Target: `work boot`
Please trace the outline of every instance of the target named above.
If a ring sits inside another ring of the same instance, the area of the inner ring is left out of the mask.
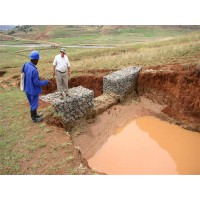
[[[31,115],[32,120],[34,123],[43,121],[43,118],[37,117],[37,113],[36,110],[32,110],[34,111],[31,110]]]
[[[41,113],[39,113],[41,114],[37,113],[37,109],[36,112],[36,118],[40,118],[43,114]]]
[[[43,121],[45,119],[43,118],[35,118],[33,121],[34,123]]]

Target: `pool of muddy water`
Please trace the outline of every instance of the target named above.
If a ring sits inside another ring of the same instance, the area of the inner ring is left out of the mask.
[[[123,127],[117,129],[95,153],[93,156],[87,159],[89,166],[97,171],[108,174],[122,175],[129,174],[127,175],[158,174],[162,175],[167,174],[200,174],[200,134],[196,132],[192,132],[175,125],[169,123],[152,116],[143,116],[130,121]]]

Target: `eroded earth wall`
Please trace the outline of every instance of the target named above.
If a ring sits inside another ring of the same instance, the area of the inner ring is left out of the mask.
[[[176,119],[180,121],[191,129],[195,130],[200,131],[200,125],[199,127],[200,121],[200,67],[197,65],[190,66],[172,65],[170,66],[163,66],[158,69],[153,67],[147,69],[143,69],[140,73],[138,79],[138,89],[139,95],[143,95],[155,102],[157,102],[161,104],[166,105],[163,112]]]

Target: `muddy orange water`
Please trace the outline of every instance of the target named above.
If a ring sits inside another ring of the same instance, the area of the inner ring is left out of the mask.
[[[196,174],[194,175],[200,174],[200,133],[188,131],[176,125],[169,124],[169,123],[150,116],[144,116],[131,121],[124,127],[116,130],[115,134],[111,135],[103,145],[92,157],[87,160],[90,167],[100,172],[103,172],[107,174]]]

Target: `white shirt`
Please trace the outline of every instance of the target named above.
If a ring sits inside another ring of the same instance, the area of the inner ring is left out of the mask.
[[[59,54],[55,56],[53,63],[54,66],[56,66],[56,70],[57,70],[61,72],[65,72],[68,66],[69,67],[70,67],[70,63],[68,58],[65,54],[64,57],[61,57],[61,54]]]

